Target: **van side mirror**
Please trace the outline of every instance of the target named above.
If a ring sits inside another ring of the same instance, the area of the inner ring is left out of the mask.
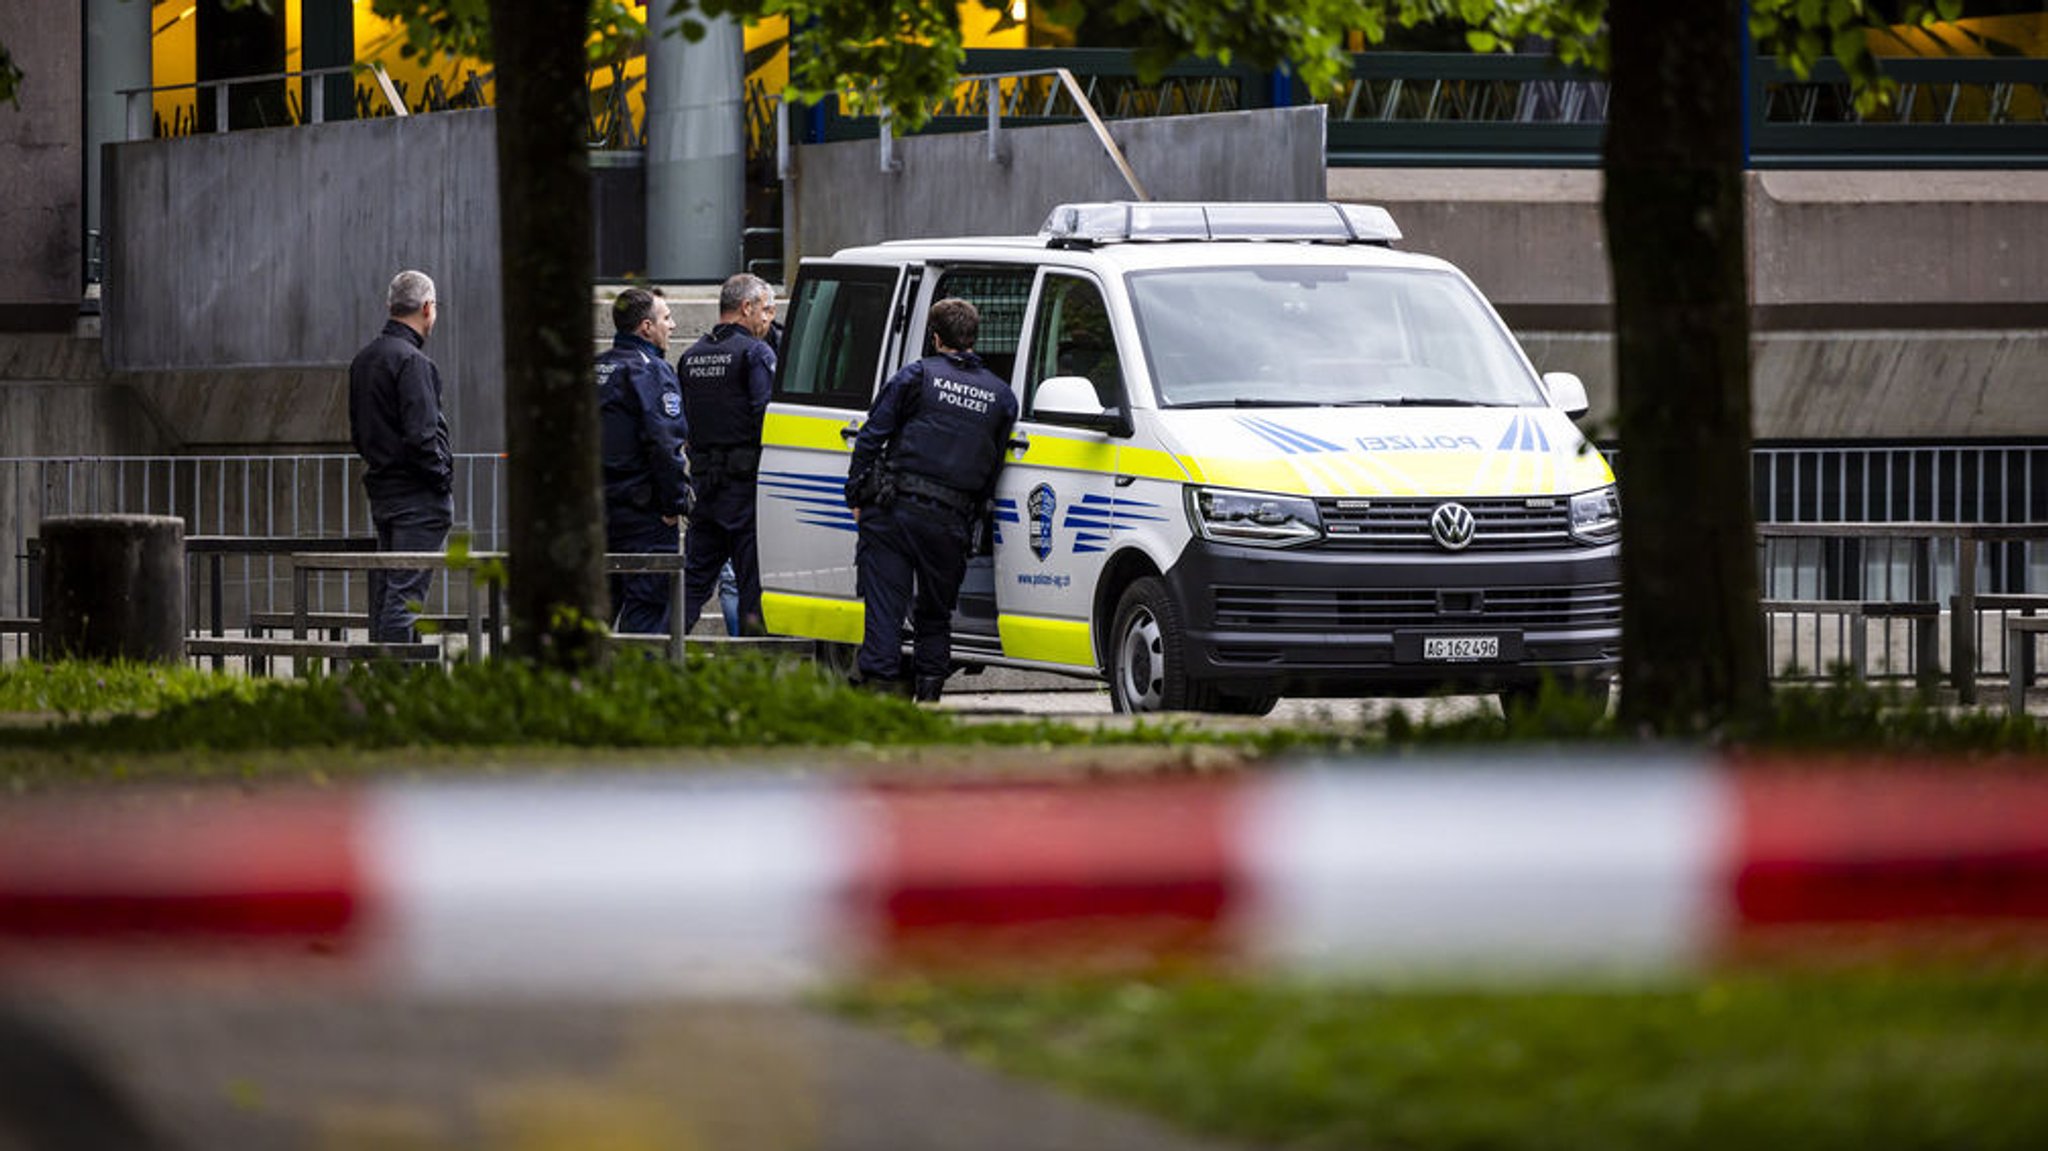
[[[1576,420],[1584,416],[1590,407],[1584,383],[1575,373],[1557,371],[1544,373],[1542,379],[1550,398],[1551,407],[1562,410],[1569,418]]]
[[[1131,430],[1127,415],[1119,409],[1107,409],[1100,403],[1093,384],[1083,376],[1054,376],[1041,381],[1034,395],[1030,418],[1046,422],[1095,429],[1119,435],[1129,435]]]

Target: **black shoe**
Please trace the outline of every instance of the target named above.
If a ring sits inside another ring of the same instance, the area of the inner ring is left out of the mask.
[[[943,687],[947,676],[921,676],[916,677],[913,697],[916,702],[938,702],[941,698]]]

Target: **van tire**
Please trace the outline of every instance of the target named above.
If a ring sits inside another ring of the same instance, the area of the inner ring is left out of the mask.
[[[1203,691],[1188,679],[1183,620],[1162,579],[1148,575],[1131,583],[1119,600],[1107,646],[1111,701],[1115,713],[1126,714],[1202,709],[1207,701]]]

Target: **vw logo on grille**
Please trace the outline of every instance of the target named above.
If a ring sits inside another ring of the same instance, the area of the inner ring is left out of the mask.
[[[1470,511],[1460,503],[1450,502],[1439,505],[1434,511],[1430,520],[1431,535],[1440,546],[1447,550],[1461,550],[1471,542],[1475,532],[1475,521]]]

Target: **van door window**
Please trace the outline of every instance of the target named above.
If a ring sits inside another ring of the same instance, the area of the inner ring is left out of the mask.
[[[887,333],[899,275],[898,269],[875,267],[805,269],[791,303],[789,325],[783,341],[774,400],[864,410],[869,406],[879,377],[881,353]]]
[[[1025,312],[1034,274],[1030,267],[1010,267],[948,268],[937,281],[932,300],[957,297],[974,304],[979,312],[979,327],[975,351],[989,370],[1006,381],[1013,379]],[[927,335],[925,353],[932,353]]]
[[[1025,378],[1024,415],[1031,416],[1038,385],[1053,376],[1078,376],[1088,378],[1105,410],[1121,406],[1121,375],[1120,360],[1103,295],[1093,281],[1065,275],[1048,275],[1044,282],[1030,346],[1030,366]]]

